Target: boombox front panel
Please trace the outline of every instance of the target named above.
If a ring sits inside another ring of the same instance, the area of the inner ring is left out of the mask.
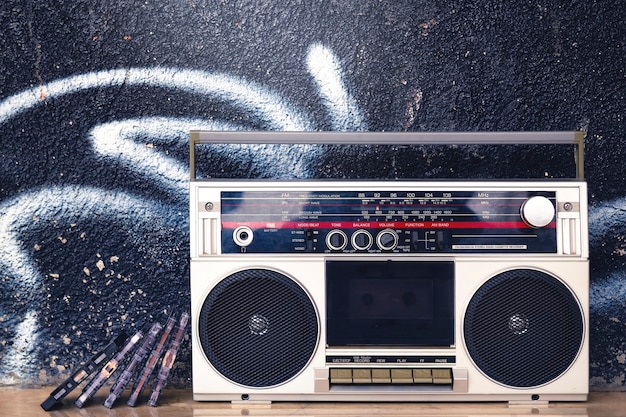
[[[394,183],[394,193],[372,192],[389,183],[348,184],[332,182],[248,184],[232,182],[214,184],[192,183],[191,276],[194,399],[212,401],[578,401],[587,399],[589,326],[586,192],[583,182],[418,184]],[[407,215],[406,207],[390,207],[396,204],[419,206],[419,219]],[[245,216],[233,223],[233,207],[243,204]],[[264,197],[284,188],[283,198],[271,203]],[[234,206],[224,207],[234,195],[246,196]],[[424,220],[425,205],[440,213]],[[368,217],[337,220],[349,212]],[[294,196],[309,196],[294,205]],[[282,222],[274,216],[282,206]],[[362,200],[355,208],[353,194]]]
[[[588,392],[588,286],[585,262],[561,262],[557,260],[532,259],[522,263],[518,260],[456,260],[455,313],[454,343],[449,346],[412,347],[402,346],[331,346],[327,345],[324,260],[305,258],[239,258],[226,261],[192,261],[193,351],[193,395],[197,400],[236,401],[241,399],[278,401],[285,400],[437,401],[496,400],[514,401],[533,400],[584,400]],[[331,383],[331,372],[337,369],[350,371],[354,375],[360,372],[371,373],[375,370],[449,370],[453,379],[446,384],[421,384]],[[243,280],[259,299],[249,303],[245,295],[232,309],[243,311],[239,316],[228,309],[207,320],[206,305],[222,301],[219,295],[213,300],[216,289],[230,286],[230,280],[244,271],[251,276]],[[289,290],[287,310],[294,312],[306,305],[304,316],[284,312],[282,288],[277,291],[262,291],[254,281],[267,272],[289,278],[310,300],[301,297],[302,292],[295,287]],[[225,348],[240,374],[230,370],[220,359],[207,353]],[[217,346],[208,348],[203,338],[206,332],[215,332]],[[290,320],[274,323],[272,318],[275,313],[289,315]],[[301,343],[294,345],[293,336],[302,327]],[[227,330],[207,328],[211,322],[221,323]],[[313,308],[317,322],[312,323],[309,315]],[[537,291],[545,291],[548,296],[538,296]],[[265,337],[269,342],[254,342]]]

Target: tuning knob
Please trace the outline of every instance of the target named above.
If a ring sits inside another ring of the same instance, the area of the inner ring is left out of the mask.
[[[524,202],[521,208],[521,216],[525,223],[534,228],[541,228],[547,226],[553,219],[555,215],[555,208],[552,202],[547,198],[543,196],[534,196]]]

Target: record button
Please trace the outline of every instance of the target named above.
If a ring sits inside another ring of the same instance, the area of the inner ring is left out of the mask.
[[[372,382],[371,374],[371,370],[369,369],[354,369],[352,373],[353,373],[353,382],[356,383],[368,383],[368,384]]]

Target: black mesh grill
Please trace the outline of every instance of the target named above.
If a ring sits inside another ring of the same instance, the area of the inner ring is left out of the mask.
[[[291,279],[277,272],[263,269],[249,269],[232,274],[221,281],[210,292],[203,304],[199,320],[199,335],[202,348],[206,356],[215,369],[228,379],[238,384],[251,387],[269,387],[281,384],[293,378],[306,367],[316,348],[319,330],[315,308],[305,291]]]
[[[476,366],[486,375],[498,383],[513,387],[533,387],[542,385],[554,380],[566,371],[576,358],[581,347],[584,335],[583,313],[571,291],[559,280],[543,272],[519,268],[496,275],[483,285],[474,295],[467,309],[464,321],[464,338],[469,353]]]

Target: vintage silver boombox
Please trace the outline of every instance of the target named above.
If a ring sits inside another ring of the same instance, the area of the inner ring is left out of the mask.
[[[193,149],[199,143],[305,143],[319,141],[322,133],[273,134],[192,132],[190,216],[193,399],[204,401],[498,401],[520,402],[585,401],[588,394],[589,342],[587,192],[584,180],[460,181],[196,180]],[[390,141],[418,143],[425,138],[437,143],[464,141],[486,143],[513,140],[535,143],[545,140],[582,146],[580,133],[472,134],[443,134],[335,133],[332,142],[351,144]],[[582,166],[582,154],[579,148],[577,165]]]

